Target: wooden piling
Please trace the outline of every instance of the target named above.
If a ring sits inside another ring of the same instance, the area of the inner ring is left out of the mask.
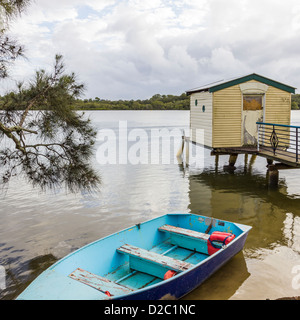
[[[186,166],[189,166],[189,140],[187,137],[185,143],[186,158]]]
[[[235,168],[236,169],[235,165],[238,155],[239,154],[230,154],[229,159],[229,165],[226,165],[222,168],[226,171],[230,172],[234,172]]]
[[[219,156],[217,153],[215,156],[215,172],[218,173],[219,160]]]
[[[268,168],[268,175],[267,173],[268,179],[268,185],[271,187],[276,187],[278,186],[279,178],[279,172],[276,166],[274,165],[269,165]]]
[[[248,169],[247,167],[248,163],[248,154],[246,153],[244,157],[244,173],[246,173]]]
[[[176,158],[180,158],[182,156],[184,148],[185,140],[185,134],[184,136],[183,134],[182,139],[181,145],[178,151],[176,156],[178,157]]]
[[[238,154],[230,154],[229,161],[229,166],[234,167],[238,156]]]

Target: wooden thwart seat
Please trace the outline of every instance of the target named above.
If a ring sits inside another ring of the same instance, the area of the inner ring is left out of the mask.
[[[158,228],[159,231],[169,233],[170,235],[170,241],[172,244],[177,245],[181,247],[199,252],[204,254],[208,254],[207,245],[210,235],[205,233],[200,232],[188,229],[186,229],[170,225],[164,225]]]
[[[178,234],[205,241],[207,241],[211,235],[203,233],[188,229],[186,229],[170,225],[164,225],[158,229],[161,231],[163,231]]]
[[[89,272],[80,268],[78,268],[70,274],[69,277],[75,280],[79,281],[96,289],[104,293],[108,292],[111,296],[127,294],[133,291],[132,289],[116,283],[107,279],[97,275]]]
[[[153,275],[163,279],[164,275],[167,270],[173,270],[177,272],[185,271],[193,267],[193,264],[189,263],[166,256],[162,255],[140,248],[134,246],[132,245],[126,244],[117,249],[118,252],[129,255],[130,257],[130,268],[139,271]]]

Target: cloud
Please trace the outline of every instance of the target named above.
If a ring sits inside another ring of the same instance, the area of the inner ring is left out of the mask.
[[[248,70],[247,66],[237,59],[229,48],[220,47],[212,50],[211,58],[210,60],[211,64],[211,68],[217,72],[223,73],[227,73],[229,69],[233,74],[239,75],[244,74],[245,74],[251,70]]]
[[[49,67],[52,63],[55,53],[63,54],[69,70],[76,72],[81,80],[85,82],[88,89],[86,93],[87,97],[100,97],[106,99],[144,99],[157,93],[168,94],[180,94],[190,88],[221,79],[229,78],[250,72],[256,72],[294,86],[300,87],[299,75],[300,63],[299,55],[300,19],[300,6],[297,0],[290,0],[288,6],[280,0],[183,0],[179,1],[161,0],[146,1],[142,0],[59,0],[39,0],[29,7],[26,14],[14,23],[11,30],[19,40],[26,46],[27,64],[23,61],[15,64],[14,78],[28,77],[31,67]]]

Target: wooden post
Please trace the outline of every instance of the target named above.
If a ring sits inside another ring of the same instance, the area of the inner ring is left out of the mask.
[[[185,135],[182,136],[182,141],[181,146],[178,151],[176,156],[178,157],[176,158],[180,158],[182,156],[184,148],[185,140]]]
[[[249,169],[252,169],[252,167],[257,157],[257,155],[253,154],[251,157],[249,164]]]
[[[226,165],[223,167],[225,171],[232,172],[236,169],[235,165],[238,155],[239,154],[230,154],[229,161],[229,165]]]
[[[231,154],[229,158],[229,166],[234,167],[238,156],[237,154]]]
[[[248,160],[248,154],[246,153],[244,157],[244,162],[245,166],[247,166]]]
[[[276,166],[274,165],[269,165],[268,168],[268,185],[271,187],[276,187],[278,186],[279,178],[279,172]]]
[[[248,154],[246,153],[244,157],[244,171],[246,174],[247,170],[248,158]]]
[[[185,147],[186,155],[186,166],[189,166],[189,143],[190,145],[189,140],[190,139],[186,138],[186,142],[184,143],[186,143]]]
[[[217,153],[215,156],[215,172],[217,173],[218,172],[219,160],[219,156]]]

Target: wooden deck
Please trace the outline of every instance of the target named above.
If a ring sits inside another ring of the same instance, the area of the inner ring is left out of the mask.
[[[278,148],[274,154],[272,147],[263,147],[258,150],[256,146],[251,147],[250,145],[246,147],[242,147],[222,148],[216,148],[212,150],[211,155],[230,155],[247,154],[251,154],[260,156],[280,163],[286,166],[281,168],[300,168],[300,160],[296,161],[296,154],[282,149]]]
[[[219,155],[238,154],[258,154],[258,152],[257,147],[254,147],[249,146],[245,147],[239,147],[221,148],[214,148],[211,153],[211,155]]]
[[[280,149],[276,150],[275,155],[272,149],[272,148],[263,147],[263,149],[259,150],[258,155],[272,160],[277,161],[288,166],[296,168],[300,168],[300,164],[299,159],[297,162],[295,153]]]

